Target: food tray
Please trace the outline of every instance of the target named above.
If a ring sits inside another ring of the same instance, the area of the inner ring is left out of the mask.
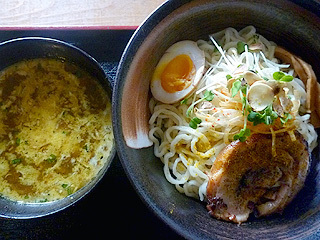
[[[127,178],[117,155],[116,155],[109,169],[104,177],[91,192],[75,204],[66,209],[54,214],[40,218],[23,220],[3,219],[0,218],[0,239],[75,239],[86,236],[95,239],[109,238],[130,239],[177,239],[181,238],[164,223],[155,216],[142,202]],[[134,31],[124,29],[116,30],[94,29],[0,29],[0,42],[20,37],[35,36],[52,38],[62,40],[78,47],[87,52],[99,62],[104,70],[107,74],[112,86],[114,83],[117,67],[123,51]]]

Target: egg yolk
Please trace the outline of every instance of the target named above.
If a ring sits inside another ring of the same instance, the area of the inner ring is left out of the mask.
[[[160,78],[161,80],[161,85],[164,90],[169,93],[173,93],[179,91],[180,91],[189,87],[192,82],[192,78],[194,74],[195,70],[194,65],[189,55],[183,54],[181,54],[172,59],[167,65],[164,69],[162,73]]]

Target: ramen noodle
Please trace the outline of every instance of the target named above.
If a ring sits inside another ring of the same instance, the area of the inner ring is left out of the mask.
[[[275,138],[277,134],[287,133],[293,142],[296,137],[295,131],[299,132],[307,142],[310,152],[317,144],[317,134],[313,126],[310,122],[310,112],[306,107],[307,96],[306,87],[304,83],[297,75],[293,67],[275,58],[275,52],[277,45],[256,32],[254,26],[249,26],[239,31],[229,28],[209,36],[209,40],[198,40],[196,43],[199,49],[204,52],[205,63],[204,67],[205,71],[201,78],[191,91],[181,99],[177,96],[176,100],[166,104],[158,97],[152,97],[149,103],[149,107],[151,112],[149,138],[154,144],[154,154],[161,159],[164,165],[163,169],[166,179],[175,186],[178,191],[188,196],[205,201],[206,197],[210,170],[219,153],[228,145],[235,140],[243,142],[250,136],[254,134],[266,134],[273,138],[269,142],[272,146],[272,156],[276,156],[277,151]],[[156,91],[155,87],[155,76],[151,82],[151,92]],[[174,61],[177,66],[178,59],[173,56],[170,64]],[[199,69],[191,70],[187,74],[196,73],[201,67]],[[185,55],[194,55],[191,51]],[[180,83],[171,83],[175,86]]]

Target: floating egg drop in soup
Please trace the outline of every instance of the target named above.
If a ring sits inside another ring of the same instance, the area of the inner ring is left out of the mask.
[[[59,60],[42,58],[20,62],[8,67],[0,72],[0,196],[13,200],[28,202],[43,202],[61,199],[75,192],[90,182],[109,160],[109,156],[113,145],[113,137],[111,123],[111,105],[107,94],[97,80],[74,64]]]

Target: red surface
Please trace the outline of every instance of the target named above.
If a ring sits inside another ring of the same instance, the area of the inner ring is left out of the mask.
[[[0,30],[14,31],[15,30],[134,30],[138,28],[138,26],[64,26],[57,26],[59,27],[54,26],[50,26],[46,27],[47,26],[28,27],[30,26],[23,27],[19,26],[15,27],[16,26],[8,27],[1,27],[0,25]]]

